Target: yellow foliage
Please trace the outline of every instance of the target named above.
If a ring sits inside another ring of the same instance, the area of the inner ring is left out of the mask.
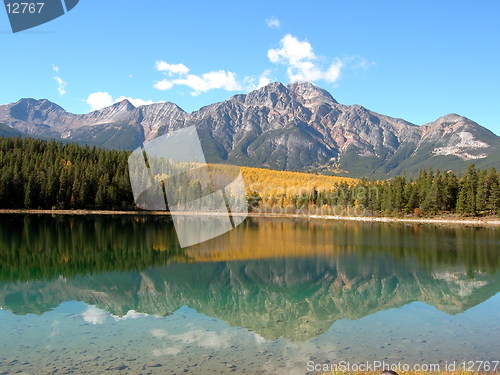
[[[349,185],[355,185],[360,180],[348,177],[332,176],[300,172],[280,171],[260,168],[248,167],[240,167],[231,165],[217,164],[210,164],[209,169],[212,173],[210,178],[215,179],[211,182],[218,182],[225,185],[233,181],[241,171],[246,188],[247,197],[253,192],[257,193],[260,197],[265,198],[267,197],[266,201],[277,198],[275,203],[281,199],[281,202],[288,201],[287,198],[304,194],[310,194],[313,188],[318,192],[324,191],[329,192],[333,189],[335,184],[346,183]],[[160,174],[155,176],[156,181],[168,180],[168,174]],[[198,163],[192,163],[194,166]],[[199,176],[203,176],[202,172]]]
[[[319,192],[323,190],[330,191],[336,183],[346,183],[349,185],[355,185],[359,180],[351,178],[345,177],[321,175],[307,173],[283,171],[279,171],[257,168],[241,167],[242,174],[248,192],[256,192],[262,197],[290,197],[295,195],[308,194],[315,188]]]

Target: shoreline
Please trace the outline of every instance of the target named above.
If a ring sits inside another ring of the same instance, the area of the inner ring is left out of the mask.
[[[232,215],[256,218],[284,218],[303,219],[326,220],[366,222],[391,223],[439,224],[448,225],[462,224],[480,226],[500,226],[500,218],[470,218],[448,217],[424,218],[389,217],[365,216],[346,216],[324,215],[290,214],[266,213],[250,213],[246,214],[240,213],[232,213]],[[0,209],[0,214],[32,214],[55,215],[118,215],[163,216],[172,216],[173,213],[180,216],[220,216],[226,214],[216,212],[206,213],[184,212],[158,211],[123,211],[101,210],[46,210],[24,209]]]

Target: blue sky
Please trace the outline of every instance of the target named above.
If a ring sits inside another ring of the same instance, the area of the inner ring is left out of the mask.
[[[417,124],[424,124],[448,113],[460,113],[500,135],[500,1],[424,1],[414,2],[392,1],[229,1],[225,2],[159,1],[104,1],[80,0],[79,5],[62,17],[31,30],[12,35],[5,11],[0,11],[0,38],[1,42],[0,75],[0,104],[15,101],[22,97],[46,98],[59,104],[69,111],[82,113],[125,97],[136,99],[135,103],[154,101],[173,101],[188,112],[252,89],[270,81],[288,82],[299,79],[308,79],[331,92],[338,101],[345,104],[360,104],[377,112],[406,119]]]

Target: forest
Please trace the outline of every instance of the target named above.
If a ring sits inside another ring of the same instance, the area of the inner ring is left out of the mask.
[[[415,179],[402,175],[382,181],[364,179],[358,180],[350,178],[242,167],[241,171],[247,188],[246,192],[250,210],[258,212],[273,212],[351,215],[382,215],[399,216],[404,215],[427,216],[454,214],[465,216],[477,216],[500,215],[500,174],[494,169],[477,169],[472,162],[463,174],[432,169],[422,170]],[[108,210],[137,210],[130,186],[128,164],[129,151],[121,151],[27,138],[0,138],[0,209],[85,209]],[[184,189],[185,196],[195,196],[200,190],[200,186],[187,179],[185,186],[177,181],[177,186]]]
[[[256,191],[252,191],[249,197],[250,203],[254,210],[265,212],[310,214],[350,216],[403,216],[407,215],[418,216],[454,215],[467,216],[488,216],[499,215],[500,201],[500,191],[499,174],[493,167],[489,170],[483,169],[477,169],[472,162],[467,169],[461,176],[450,171],[442,172],[431,168],[420,171],[416,179],[408,178],[405,174],[381,181],[369,181],[365,178],[354,183],[342,182],[336,183],[328,189],[320,189],[314,188],[291,194],[284,193],[279,195],[263,195]]]
[[[79,208],[106,209],[131,209],[135,206],[130,186],[127,163],[129,152],[123,151],[108,150],[71,143],[65,144],[54,141],[46,141],[27,138],[0,138],[0,208],[61,209]]]

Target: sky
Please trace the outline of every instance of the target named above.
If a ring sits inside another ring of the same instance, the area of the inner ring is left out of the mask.
[[[378,113],[402,118],[419,125],[430,122],[447,113],[460,113],[500,135],[500,2],[496,1],[351,1],[172,1],[168,0],[106,1],[81,0],[75,8],[63,16],[36,28],[12,34],[5,10],[0,9],[0,103],[14,102],[24,97],[47,98],[73,113],[85,113],[126,98],[136,105],[162,101],[174,102],[187,111],[194,111],[205,105],[224,100],[233,95],[250,91],[271,82],[311,81],[329,91],[342,104],[359,104]]]

